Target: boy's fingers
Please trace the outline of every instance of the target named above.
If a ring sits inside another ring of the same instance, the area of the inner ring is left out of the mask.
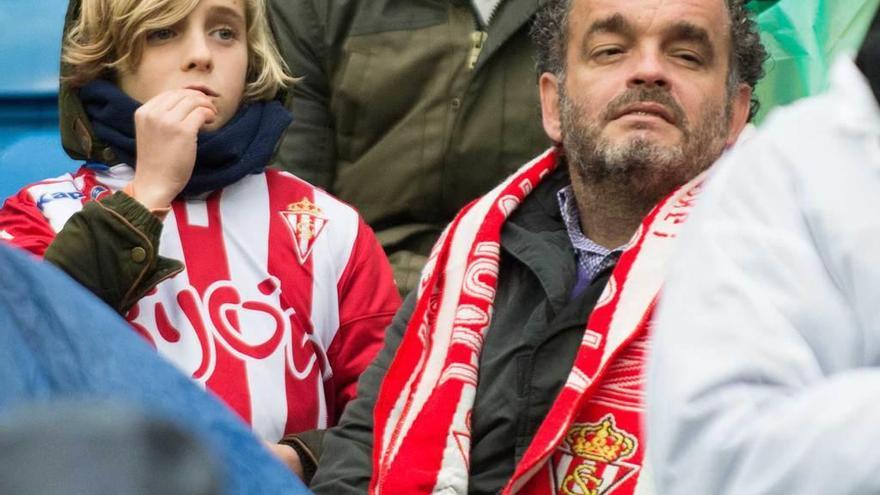
[[[194,99],[216,109],[212,99],[200,91],[189,89],[181,89],[162,92],[144,104],[142,108],[148,112],[155,110],[163,114],[175,111],[181,104]],[[192,107],[188,107],[183,112],[177,113],[181,120],[188,114]]]
[[[193,100],[200,102],[203,106],[207,106],[211,108],[216,112],[217,110],[213,98],[200,91],[189,89],[180,90],[184,95],[182,99],[178,101],[175,107],[179,106],[183,103],[186,103]]]
[[[217,114],[217,109],[211,98],[201,93],[197,94],[187,95],[182,99],[172,108],[167,111],[167,116],[173,121],[184,121],[194,109],[201,107],[206,108]]]
[[[216,113],[211,109],[201,106],[195,108],[187,115],[183,121],[183,124],[186,129],[192,132],[196,133],[206,124],[213,122],[216,117]]]
[[[174,107],[181,100],[186,97],[186,93],[179,91],[165,91],[155,96],[143,104],[143,108],[151,110],[154,109],[160,111],[167,111]]]

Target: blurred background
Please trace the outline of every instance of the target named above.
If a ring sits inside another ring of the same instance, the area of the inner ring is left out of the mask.
[[[57,95],[61,29],[68,0],[1,0],[0,5],[0,66],[0,198],[6,198],[28,183],[62,174],[75,169],[77,164],[63,152],[58,128]]]
[[[0,199],[8,197],[29,183],[75,170],[78,165],[65,154],[61,146],[57,120],[58,66],[61,30],[68,0],[1,0],[0,5],[0,82]],[[829,68],[837,54],[854,52],[859,45],[880,0],[752,0],[748,5],[757,15],[764,41],[772,58],[766,66],[767,75],[756,90],[762,104],[757,123],[774,107],[825,88]]]

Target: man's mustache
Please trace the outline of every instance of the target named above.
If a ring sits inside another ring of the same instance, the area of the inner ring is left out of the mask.
[[[639,87],[630,89],[614,99],[609,103],[602,115],[603,120],[607,122],[615,119],[631,105],[639,103],[651,102],[659,104],[664,106],[672,116],[674,125],[681,128],[686,128],[687,118],[683,109],[667,91],[656,87]]]

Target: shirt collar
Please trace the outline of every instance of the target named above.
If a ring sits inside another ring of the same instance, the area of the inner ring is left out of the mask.
[[[623,251],[623,245],[612,250],[598,244],[594,242],[585,235],[581,228],[579,210],[572,186],[569,185],[564,187],[557,192],[557,198],[561,214],[571,243],[577,253],[585,253],[603,256]]]

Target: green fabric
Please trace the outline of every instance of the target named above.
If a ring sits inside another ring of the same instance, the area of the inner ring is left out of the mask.
[[[138,202],[121,191],[104,200],[89,202],[82,210],[71,217],[50,245],[45,254],[45,259],[55,264],[121,314],[125,314],[134,304],[161,281],[183,271],[183,265],[178,261],[158,256],[157,248],[162,226],[162,222]]]
[[[402,295],[415,287],[422,264],[445,224],[467,203],[488,191],[510,173],[551,144],[542,127],[532,48],[527,31],[538,4],[538,0],[503,0],[485,33],[479,30],[470,3],[402,0],[335,2],[328,0],[269,0],[268,5],[281,54],[300,81],[291,90],[289,105],[294,117],[273,163],[325,189],[356,208],[374,230],[392,264]]]
[[[749,8],[756,14],[763,41],[771,58],[765,65],[766,75],[755,89],[762,106],[755,122],[760,122],[772,108],[821,91],[826,88],[831,65],[836,57],[843,54],[853,55],[858,50],[880,0],[755,0],[749,3]]]
[[[277,443],[289,446],[295,450],[300,460],[303,471],[302,479],[308,487],[316,471],[318,460],[321,456],[322,446],[323,440],[326,430],[322,429],[315,429],[295,434],[288,435],[283,438]]]

